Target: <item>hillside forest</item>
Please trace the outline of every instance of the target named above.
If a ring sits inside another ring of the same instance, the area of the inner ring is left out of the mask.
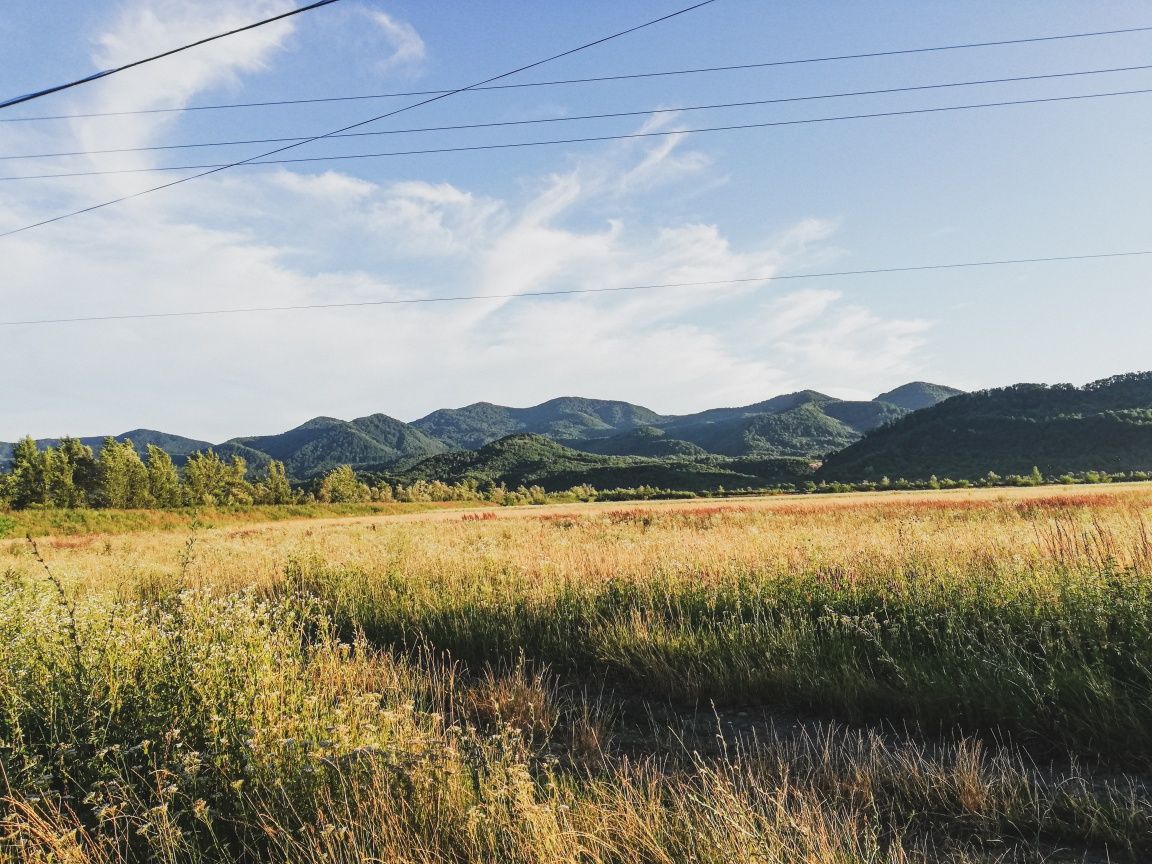
[[[662,416],[631,403],[565,398],[522,410],[482,403],[465,408],[438,411],[410,424],[380,414],[349,421],[320,417],[282,434],[234,439],[219,445],[147,430],[96,439],[65,438],[0,445],[0,508],[153,508],[407,501],[484,501],[499,504],[543,503],[549,500],[606,500],[770,492],[937,488],[1147,479],[1152,468],[1152,373],[1132,373],[1083,386],[1024,384],[970,394],[918,381],[864,403],[839,400],[808,390],[738,408],[720,408],[680,417]]]

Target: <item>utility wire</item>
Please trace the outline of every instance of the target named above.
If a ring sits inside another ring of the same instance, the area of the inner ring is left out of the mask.
[[[974,86],[1046,80],[1150,70],[1152,64],[1033,75],[917,85],[892,88],[839,92],[835,93],[711,104],[581,115],[373,131],[337,134],[328,137],[333,139],[477,129],[607,119],[667,113],[723,109],[866,96],[892,94]],[[303,137],[272,138],[235,140],[32,154],[0,155],[0,161],[26,160],[205,148],[304,141]]]
[[[0,110],[31,101],[85,84],[195,48],[211,42],[267,25],[306,12],[338,2],[338,0],[318,0],[312,3],[266,19],[190,43],[177,48],[114,68],[109,69],[66,83],[54,86],[0,102]]]
[[[310,138],[227,164],[212,167],[208,170],[136,192],[0,233],[0,238],[4,238],[73,217],[111,206],[259,160],[381,120],[517,74],[574,54],[669,20],[713,3],[718,0],[702,0],[689,6],[606,36],[463,87],[413,103],[393,110]]]
[[[813,273],[766,275],[732,279],[666,283],[599,288],[569,289],[550,291],[415,298],[400,298],[293,305],[213,309],[147,313],[132,313],[74,317],[0,321],[0,327],[31,326],[133,320],[192,317],[381,306],[405,305],[492,300],[511,300],[524,298],[613,293],[665,289],[731,285],[808,279],[848,277],[1048,263],[1127,258],[1152,255],[1152,250],[974,261],[968,262],[886,267]]]
[[[367,153],[274,159],[252,158],[248,160],[220,165],[204,164],[86,171],[0,177],[0,182],[67,178],[175,171],[213,169],[209,173],[231,167],[296,164],[480,151],[598,142],[744,130],[941,113],[989,108],[1064,102],[1152,93],[1152,87],[1133,90],[1004,101],[813,118],[693,128],[556,139]],[[206,175],[198,174],[188,179]]]
[[[1122,29],[934,46],[851,54],[780,60],[722,66],[704,67],[535,82],[528,82],[473,86],[456,90],[428,90],[237,103],[198,105],[167,108],[0,118],[0,122],[28,122],[216,110],[252,108],[453,94],[466,90],[470,92],[554,86],[710,73],[840,61],[1025,44],[1140,33],[1152,31],[1152,25]]]

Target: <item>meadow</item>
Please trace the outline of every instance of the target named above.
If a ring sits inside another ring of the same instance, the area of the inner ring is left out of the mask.
[[[62,534],[0,543],[0,763],[4,782],[0,856],[12,862],[620,862],[853,862],[1142,861],[1152,857],[1152,488],[1117,484],[1106,488],[1036,488],[344,514],[340,518],[221,522],[213,529],[154,516],[139,532]]]

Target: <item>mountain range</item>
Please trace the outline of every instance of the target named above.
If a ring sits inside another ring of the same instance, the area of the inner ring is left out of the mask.
[[[399,482],[473,480],[561,489],[587,483],[602,489],[647,485],[690,491],[761,488],[810,481],[926,480],[933,476],[972,480],[987,474],[1028,474],[1034,466],[1046,475],[1090,471],[1152,471],[1152,371],[1111,377],[1084,386],[1025,384],[971,393],[917,381],[865,401],[842,400],[807,389],[748,405],[710,409],[688,415],[664,415],[624,401],[563,397],[523,409],[483,402],[456,409],[441,409],[408,424],[380,413],[349,420],[321,416],[280,434],[239,437],[217,444],[142,428],[116,437],[131,440],[142,451],[151,443],[169,452],[178,463],[210,446],[225,457],[240,456],[257,472],[274,459],[285,463],[289,477],[304,484],[341,464]],[[10,458],[12,445],[0,443],[0,464]],[[98,449],[103,438],[81,439]]]
[[[621,401],[564,397],[523,409],[483,402],[456,409],[440,409],[409,424],[380,413],[351,420],[320,416],[281,434],[238,437],[216,444],[150,430],[137,430],[114,437],[132,441],[142,453],[150,442],[167,451],[178,461],[210,446],[224,457],[241,456],[257,471],[274,459],[284,462],[289,476],[304,481],[345,463],[361,471],[400,474],[433,457],[444,457],[438,464],[456,465],[462,451],[475,451],[511,435],[539,435],[559,445],[550,457],[571,462],[573,453],[595,454],[603,459],[624,458],[716,461],[713,457],[817,460],[860,439],[862,435],[910,412],[960,393],[956,389],[915,381],[867,401],[845,401],[808,389],[745,406],[711,409],[689,415],[661,415],[645,407]],[[0,444],[0,462],[10,458],[13,444]],[[98,450],[103,437],[81,439]],[[644,474],[643,463],[637,463],[636,476]],[[55,439],[45,439],[41,446],[57,443]],[[623,467],[608,460],[602,466]]]

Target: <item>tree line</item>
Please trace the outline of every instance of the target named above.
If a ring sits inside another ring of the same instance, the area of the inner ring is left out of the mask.
[[[76,438],[65,438],[43,449],[29,436],[16,443],[9,471],[0,472],[0,508],[19,510],[33,508],[95,508],[128,509],[328,503],[471,501],[508,505],[545,503],[551,498],[538,486],[514,488],[469,480],[459,483],[417,480],[407,485],[368,475],[366,483],[349,465],[341,465],[306,485],[296,486],[288,479],[284,463],[272,459],[261,473],[250,472],[247,462],[238,455],[226,460],[211,449],[190,455],[182,466],[177,466],[167,451],[149,443],[143,457],[131,441],[105,438],[98,451]],[[577,487],[568,500],[591,500],[598,493],[590,487]]]
[[[510,506],[582,501],[618,501],[660,498],[719,497],[744,494],[841,492],[1097,483],[1152,480],[1150,472],[1115,472],[1091,471],[1045,476],[1035,467],[1030,474],[1002,476],[991,472],[975,480],[938,479],[914,480],[883,478],[879,481],[786,483],[764,488],[723,489],[695,492],[647,486],[602,490],[582,483],[564,491],[548,491],[537,485],[509,488],[505,483],[467,479],[456,483],[419,479],[405,485],[383,475],[361,475],[345,464],[302,486],[292,484],[281,461],[271,460],[262,472],[253,474],[242,456],[225,459],[211,449],[193,454],[179,467],[167,452],[149,443],[143,458],[130,440],[105,439],[98,452],[77,439],[65,438],[42,450],[32,438],[24,438],[15,447],[10,469],[0,473],[0,509],[57,508],[98,508],[127,509],[332,503],[412,502],[481,502]]]
[[[139,509],[137,508],[295,503],[299,496],[288,480],[283,463],[272,461],[261,476],[250,478],[246,461],[238,456],[227,461],[211,450],[190,455],[183,466],[178,468],[168,453],[149,443],[143,459],[132,442],[109,437],[104,440],[98,452],[76,438],[63,438],[55,445],[42,449],[29,437],[16,443],[9,471],[0,475],[0,504],[17,510],[35,507]]]

